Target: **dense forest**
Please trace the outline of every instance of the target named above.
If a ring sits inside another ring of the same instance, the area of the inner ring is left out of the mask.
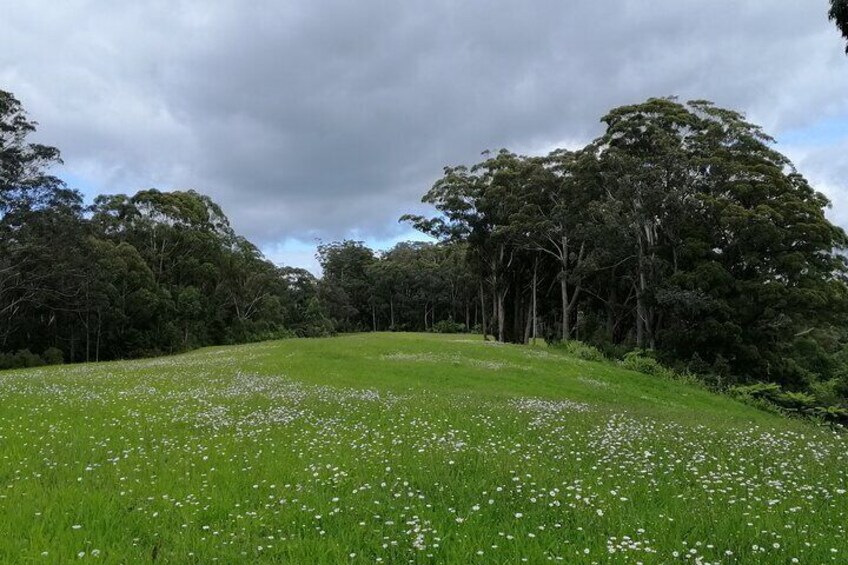
[[[706,102],[657,99],[614,109],[602,118],[605,133],[580,151],[557,150],[543,156],[521,156],[505,150],[484,154],[480,163],[449,167],[422,199],[438,211],[434,217],[405,216],[401,219],[437,239],[438,243],[406,242],[379,253],[354,240],[319,245],[320,279],[303,269],[275,266],[254,245],[235,233],[224,213],[210,198],[192,190],[102,195],[86,206],[80,193],[49,173],[61,161],[58,149],[28,141],[36,126],[12,93],[0,91],[0,367],[114,359],[171,353],[202,346],[290,336],[316,336],[355,331],[414,331],[475,332],[503,342],[525,343],[539,336],[549,342],[581,340],[616,358],[634,351],[683,371],[731,384],[767,381],[831,406],[848,398],[848,335],[844,323],[848,302],[845,232],[825,219],[827,199],[811,187],[761,129],[737,113]]]

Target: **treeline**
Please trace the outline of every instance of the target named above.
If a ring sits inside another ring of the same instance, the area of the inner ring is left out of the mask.
[[[471,166],[449,167],[422,200],[439,210],[434,218],[406,216],[417,228],[447,243],[463,245],[482,302],[488,305],[488,331],[501,341],[524,342],[536,331],[549,340],[583,340],[618,358],[631,349],[646,350],[666,364],[695,373],[721,376],[726,383],[770,380],[793,390],[827,389],[846,396],[846,288],[845,233],[825,218],[826,198],[812,188],[762,130],[737,113],[700,100],[683,104],[671,99],[650,99],[645,103],[617,108],[601,119],[607,129],[601,137],[578,151],[557,150],[543,157],[525,157],[503,150]]]
[[[319,306],[317,279],[302,269],[280,268],[265,260],[254,245],[234,233],[221,209],[207,197],[192,191],[179,192],[141,191],[134,195],[98,196],[92,206],[84,206],[81,195],[45,171],[60,161],[58,149],[26,141],[37,125],[29,120],[19,102],[10,93],[0,91],[0,368],[43,363],[90,361],[163,354],[203,346],[290,335],[319,335],[332,331]]]
[[[58,149],[27,141],[36,127],[13,94],[0,90],[0,368],[159,355],[205,346],[292,336],[323,336],[341,332],[374,330],[467,331],[478,317],[473,278],[467,267],[463,246],[403,243],[380,255],[356,241],[320,245],[318,257],[325,275],[320,280],[304,269],[274,266],[248,240],[235,234],[222,210],[208,197],[191,190],[167,192],[150,189],[131,195],[102,195],[86,207],[80,193],[47,172],[61,160]]]
[[[323,323],[317,303],[317,282],[311,274],[300,269],[278,268],[263,258],[255,246],[234,234],[221,210],[210,199],[193,191],[177,192],[142,191],[133,196],[115,195],[97,197],[93,206],[83,208],[79,194],[61,187],[45,202],[28,194],[7,202],[0,226],[0,308],[0,350],[7,353],[5,364],[20,364],[28,352],[47,352],[49,360],[86,361],[156,355],[212,344],[231,343],[287,335],[294,332],[323,333]]]
[[[341,332],[362,331],[422,331],[457,332],[480,331],[481,307],[479,302],[475,278],[466,261],[466,246],[462,243],[442,245],[418,242],[404,242],[383,253],[376,253],[361,242],[345,241],[318,246],[318,257],[323,273],[319,286],[319,296],[327,314],[336,330]]]

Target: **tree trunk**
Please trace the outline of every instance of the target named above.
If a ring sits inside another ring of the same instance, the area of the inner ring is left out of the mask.
[[[565,277],[565,273],[563,270],[560,281],[561,287],[562,311],[563,316],[562,325],[562,340],[565,341],[569,340],[571,335],[571,320],[570,303],[568,294],[567,281]]]
[[[538,257],[534,262],[533,284],[532,293],[532,340],[533,345],[536,345],[537,333],[537,283],[538,261]]]
[[[641,349],[645,347],[645,312],[644,303],[641,291],[637,291],[637,295],[636,300],[637,300],[636,317],[636,338],[637,348]]]
[[[481,280],[480,287],[481,315],[481,321],[483,340],[487,342],[487,328],[485,306],[485,297],[484,288]]]
[[[499,310],[498,304],[498,290],[496,285],[493,285],[492,302],[492,324],[493,336],[497,342],[499,333],[496,332],[496,328],[498,328],[500,323],[501,314]]]
[[[505,299],[506,291],[496,292],[497,296],[498,320],[498,341],[503,342],[505,341]]]
[[[99,362],[100,360],[99,355],[100,351],[101,335],[102,326],[101,315],[98,310],[97,319],[97,329],[95,351],[95,361]]]
[[[86,333],[86,362],[90,362],[90,340],[91,342],[90,335],[90,314],[86,313],[85,331]]]
[[[390,297],[390,322],[391,326],[390,330],[395,332],[395,323],[394,310],[393,301],[393,297],[394,296]]]
[[[615,308],[616,296],[616,288],[614,283],[612,283],[608,301],[606,305],[607,313],[607,320],[606,324],[607,328],[609,343],[616,343],[615,329],[617,325],[616,322]],[[612,279],[614,282],[614,273]]]

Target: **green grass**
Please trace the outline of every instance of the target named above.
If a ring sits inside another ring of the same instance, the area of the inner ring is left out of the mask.
[[[479,337],[406,334],[361,334],[328,339],[292,340],[207,349],[169,358],[0,372],[0,563],[95,561],[110,562],[234,563],[261,561],[288,563],[538,563],[550,561],[568,563],[792,563],[848,563],[848,439],[802,421],[784,419],[694,387],[566,356],[552,348],[484,344]]]

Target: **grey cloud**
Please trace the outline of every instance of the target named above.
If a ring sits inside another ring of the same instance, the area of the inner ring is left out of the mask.
[[[118,2],[8,3],[0,30],[8,49],[0,53],[0,87],[15,91],[42,125],[41,137],[63,149],[69,171],[105,190],[126,192],[149,186],[198,188],[219,201],[240,231],[265,244],[291,236],[335,238],[354,233],[390,236],[398,214],[418,208],[418,200],[447,164],[472,161],[482,150],[506,147],[528,150],[592,138],[600,132],[599,118],[611,107],[659,95],[704,98],[742,110],[775,134],[848,113],[848,64],[838,34],[826,18],[826,2],[711,0],[684,2],[668,0],[401,3],[397,2],[190,2],[119,3]],[[838,192],[848,187],[814,156],[827,147],[807,150],[805,160]]]

